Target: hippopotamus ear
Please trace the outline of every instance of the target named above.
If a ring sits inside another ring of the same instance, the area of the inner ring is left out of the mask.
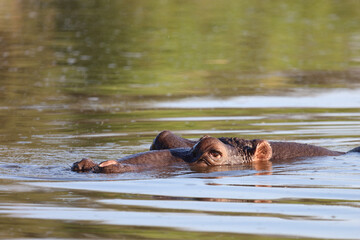
[[[254,154],[253,161],[267,161],[271,159],[272,155],[272,149],[268,141],[262,140],[257,142],[256,149]]]

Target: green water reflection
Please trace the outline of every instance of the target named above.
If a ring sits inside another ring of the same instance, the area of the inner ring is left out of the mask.
[[[353,1],[229,1],[225,4],[221,1],[37,1],[19,1],[15,3],[2,0],[0,30],[2,34],[0,45],[2,51],[1,72],[3,105],[18,103],[28,104],[65,98],[68,102],[83,96],[108,96],[126,100],[141,97],[158,97],[214,94],[220,96],[262,93],[279,89],[308,86],[325,87],[342,87],[359,80],[357,74],[352,73],[359,67],[359,16],[360,2]]]

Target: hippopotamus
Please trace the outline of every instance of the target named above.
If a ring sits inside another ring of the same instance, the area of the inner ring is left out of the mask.
[[[213,166],[234,165],[256,162],[296,159],[320,156],[339,156],[347,152],[333,151],[325,148],[312,145],[293,142],[274,142],[260,139],[248,140],[235,137],[223,137],[217,138],[206,135],[195,141],[183,138],[176,135],[169,131],[163,131],[156,136],[152,143],[149,151],[132,155],[116,160],[108,160],[97,164],[90,159],[86,158],[74,163],[71,170],[78,172],[113,173],[120,173],[143,170],[172,165],[189,165],[193,167],[202,168]],[[349,151],[350,152],[360,152],[360,146]]]

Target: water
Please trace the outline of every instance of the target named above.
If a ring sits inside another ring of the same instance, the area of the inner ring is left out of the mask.
[[[70,172],[70,164],[84,157],[90,157],[96,161],[112,159],[147,150],[157,133],[166,129],[193,140],[207,134],[214,136],[238,136],[249,139],[285,140],[313,144],[344,152],[360,145],[360,87],[359,83],[360,41],[359,17],[360,3],[356,1],[226,1],[133,1],[78,0],[72,1],[0,1],[0,228],[0,238],[65,239],[103,238],[146,239],[288,239],[292,238],[331,239],[360,239],[360,154],[354,153],[336,157],[322,157],[293,161],[275,162],[258,166],[252,165],[221,167],[198,171],[185,167],[172,167],[125,174],[81,174]]]

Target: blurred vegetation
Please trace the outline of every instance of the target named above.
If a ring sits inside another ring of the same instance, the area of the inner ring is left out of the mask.
[[[0,14],[5,17],[0,18],[0,30],[2,34],[0,48],[4,52],[0,66],[3,85],[8,86],[2,96],[17,98],[25,93],[36,99],[40,96],[48,100],[49,90],[57,97],[65,95],[70,101],[85,96],[116,97],[120,99],[130,99],[182,97],[198,95],[215,95],[219,96],[263,94],[299,87],[345,87],[358,82],[360,43],[360,30],[358,26],[360,2],[355,0],[340,1],[330,0],[311,1],[307,0],[287,1],[283,0],[267,1],[258,0],[252,1],[229,0],[225,3],[216,0],[184,1],[162,1],[130,0],[116,1],[107,0],[41,1],[10,1],[2,0]],[[19,89],[26,82],[28,89]]]

